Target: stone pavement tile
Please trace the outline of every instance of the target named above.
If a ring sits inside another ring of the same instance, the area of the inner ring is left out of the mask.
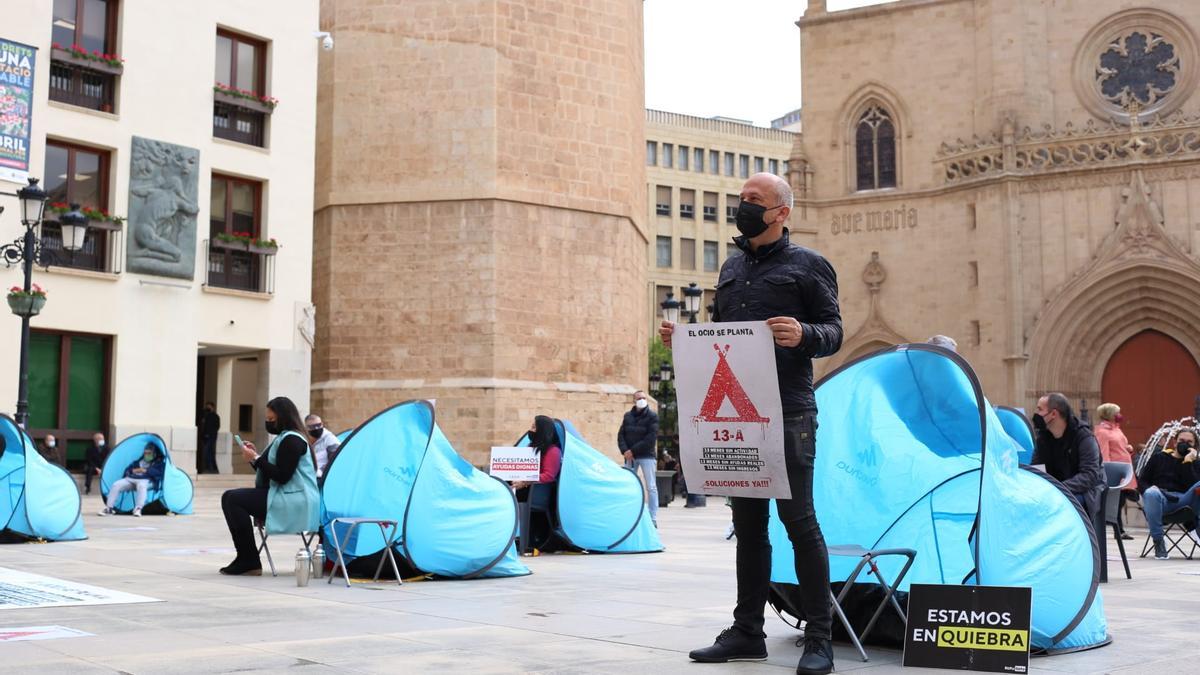
[[[171,651],[186,650],[220,649],[227,646],[223,640],[201,637],[175,631],[144,627],[137,629],[116,631],[94,630],[95,636],[43,641],[44,649],[66,656],[74,657],[99,663],[105,663],[107,658],[117,658],[133,655],[140,655],[153,650],[153,645],[170,645]]]
[[[290,656],[226,645],[221,647],[197,650],[172,650],[168,653],[148,648],[118,656],[108,656],[92,660],[97,663],[129,674],[182,675],[237,672],[242,673],[267,672],[278,672],[302,667],[305,674],[347,672],[340,668]]]
[[[430,645],[469,650],[497,652],[509,649],[526,650],[532,645],[547,645],[553,643],[568,643],[577,646],[581,641],[573,637],[538,631],[517,629],[505,626],[491,625],[476,625],[468,627],[452,628],[440,630],[419,630],[391,634],[405,639]]]
[[[386,659],[351,659],[328,663],[331,668],[352,670],[357,672],[393,674],[398,673],[471,673],[475,675],[485,675],[534,672],[548,669],[554,665],[539,661],[536,657],[502,659],[492,655],[464,650],[445,649],[433,651],[419,652]]]
[[[254,649],[281,655],[291,656],[308,661],[325,664],[350,660],[377,660],[381,662],[403,662],[409,655],[441,650],[442,646],[414,641],[398,635],[356,635],[331,638],[312,638],[303,640],[260,642],[253,645]]]

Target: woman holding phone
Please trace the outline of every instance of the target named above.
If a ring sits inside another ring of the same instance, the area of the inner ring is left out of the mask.
[[[275,437],[261,454],[251,442],[240,442],[242,456],[256,469],[255,487],[227,490],[222,497],[222,508],[237,554],[233,563],[219,570],[222,574],[260,576],[262,568],[254,538],[252,519],[265,521],[267,534],[307,532],[315,532],[318,528],[320,500],[316,479],[316,461],[306,439],[303,420],[295,404],[287,397],[277,397],[266,403],[266,431]]]

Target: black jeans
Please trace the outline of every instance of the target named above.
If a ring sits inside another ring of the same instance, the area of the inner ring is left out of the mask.
[[[205,473],[219,473],[216,457],[216,437],[208,437],[203,440],[203,464]]]
[[[96,478],[96,470],[102,467],[97,467],[90,463],[85,465],[84,473],[85,479],[84,481],[85,485],[85,493],[90,493],[93,478]]]
[[[807,620],[805,636],[831,638],[831,607],[829,593],[829,565],[826,545],[815,515],[812,492],[815,455],[816,414],[784,416],[784,449],[792,499],[776,499],[780,518],[792,543],[795,569],[799,583],[801,608]],[[737,604],[734,610],[734,626],[749,636],[763,636],[764,612],[770,582],[772,549],[768,535],[769,503],[768,499],[733,497],[732,516],[737,538]]]
[[[268,488],[240,488],[229,490],[223,493],[221,501],[222,508],[237,554],[237,559],[244,561],[255,561],[259,560],[251,518],[266,519]]]

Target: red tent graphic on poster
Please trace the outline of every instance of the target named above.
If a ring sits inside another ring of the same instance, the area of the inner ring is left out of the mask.
[[[694,422],[733,422],[767,424],[770,418],[763,417],[752,402],[729,365],[726,357],[731,345],[725,345],[724,349],[714,343],[713,348],[718,352],[718,361],[700,411],[693,419]],[[727,398],[737,414],[733,417],[724,417],[720,415],[720,409]]]

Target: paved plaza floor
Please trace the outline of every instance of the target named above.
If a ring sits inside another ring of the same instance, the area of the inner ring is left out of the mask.
[[[729,623],[734,590],[734,542],[723,539],[730,513],[721,500],[710,500],[708,508],[684,510],[679,499],[659,514],[665,553],[638,555],[554,555],[525,559],[535,574],[515,579],[415,582],[404,585],[327,585],[322,579],[297,588],[291,570],[299,537],[272,538],[280,577],[221,577],[216,571],[233,557],[219,505],[220,488],[200,488],[193,517],[99,517],[93,514],[102,505],[94,495],[85,501],[88,541],[0,546],[0,566],[160,599],[158,603],[7,610],[0,612],[0,632],[18,626],[62,625],[95,636],[41,641],[0,642],[0,665],[6,673],[189,673],[238,672],[499,673],[504,672],[689,674],[791,672],[800,654],[795,631],[770,614],[767,621],[769,661],[755,664],[705,665],[688,662],[687,651],[706,644]],[[1133,581],[1124,579],[1115,561],[1112,582],[1102,586],[1113,645],[1084,653],[1034,659],[1033,672],[1200,673],[1194,615],[1200,609],[1200,555],[1196,561],[1133,559]],[[870,663],[863,663],[848,644],[836,646],[838,672],[890,673],[899,671],[900,652],[872,647]]]

